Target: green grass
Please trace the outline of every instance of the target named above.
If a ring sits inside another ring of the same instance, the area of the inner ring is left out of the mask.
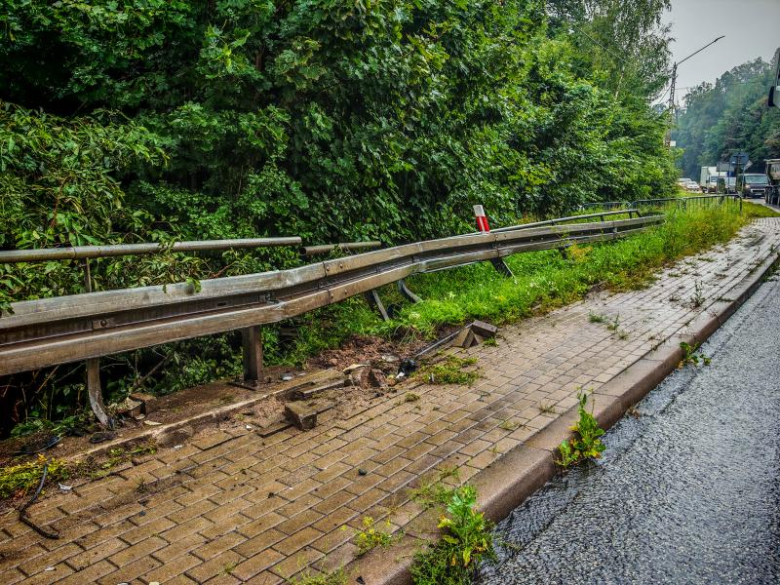
[[[739,215],[732,206],[670,211],[662,226],[620,241],[572,248],[568,258],[563,258],[556,250],[514,255],[506,261],[516,276],[513,280],[502,277],[487,263],[410,278],[407,284],[426,301],[421,304],[405,306],[398,317],[385,327],[385,331],[402,326],[415,329],[429,336],[442,324],[461,324],[475,318],[488,320],[500,324],[549,310],[581,299],[593,285],[600,285],[616,291],[640,288],[650,284],[652,273],[670,262],[708,249],[712,246],[727,241],[752,218],[774,214],[766,208],[745,203],[745,214]]]
[[[417,304],[406,303],[392,286],[379,290],[386,305],[396,305],[397,311],[391,322],[382,322],[360,298],[308,314],[298,328],[299,339],[282,360],[298,363],[321,350],[337,346],[352,334],[373,334],[404,340],[416,336],[431,337],[444,325],[462,325],[473,318],[502,324],[545,312],[581,299],[594,286],[620,291],[641,288],[650,285],[654,273],[671,262],[702,252],[731,239],[738,230],[755,218],[778,215],[770,209],[745,202],[741,216],[733,205],[685,209],[670,209],[663,225],[620,241],[570,248],[565,258],[556,250],[519,254],[506,259],[516,278],[506,278],[498,274],[488,262],[442,272],[413,276],[406,283],[425,300]],[[601,321],[600,316],[593,316],[593,321]]]

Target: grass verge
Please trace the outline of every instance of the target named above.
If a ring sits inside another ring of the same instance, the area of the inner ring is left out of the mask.
[[[432,336],[441,326],[462,324],[472,319],[483,319],[499,324],[542,313],[578,300],[594,287],[620,291],[645,287],[652,282],[652,274],[669,263],[729,241],[743,227],[758,217],[777,216],[769,208],[745,202],[742,214],[733,206],[670,210],[663,225],[619,241],[571,248],[565,257],[555,250],[519,254],[505,259],[516,277],[506,278],[497,273],[489,263],[482,263],[442,272],[414,276],[406,282],[424,301],[413,305],[403,302],[393,287],[387,287],[379,292],[387,304],[395,308],[394,318],[382,323],[360,299],[310,314],[311,323],[301,323],[299,339],[285,359],[299,362],[323,349],[337,345],[352,334],[375,334],[399,338],[410,335]]]

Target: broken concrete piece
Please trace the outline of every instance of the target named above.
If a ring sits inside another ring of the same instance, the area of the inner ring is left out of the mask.
[[[134,417],[142,413],[143,403],[129,397],[116,405],[116,410],[117,414],[130,417]]]
[[[474,333],[478,335],[483,338],[490,338],[495,337],[498,331],[497,327],[491,324],[477,320],[472,323],[470,327]]]
[[[452,341],[452,345],[456,347],[465,347],[464,345],[468,337],[471,332],[469,327],[464,327],[459,330],[457,334]]]
[[[148,415],[158,410],[158,400],[156,397],[149,394],[143,393],[137,392],[139,393],[131,393],[130,398],[143,404],[143,413]]]
[[[316,386],[296,390],[293,395],[300,399],[308,399],[314,397],[323,392],[337,388],[342,388],[345,384],[345,379],[336,379]]]
[[[364,388],[368,387],[370,384],[370,369],[368,366],[364,366],[354,370],[350,374],[350,380],[352,385]]]
[[[290,402],[285,405],[285,415],[295,426],[301,430],[309,430],[315,427],[317,423],[317,410],[309,406],[302,402]]]

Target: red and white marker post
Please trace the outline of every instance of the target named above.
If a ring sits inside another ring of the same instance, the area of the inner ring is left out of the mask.
[[[490,230],[488,220],[482,205],[474,205],[473,207],[476,220],[477,229],[481,232],[489,232]]]
[[[482,205],[473,205],[477,228],[481,233],[489,233],[490,231],[488,220]],[[514,276],[510,269],[501,257],[489,259],[496,270],[505,276],[510,277]]]

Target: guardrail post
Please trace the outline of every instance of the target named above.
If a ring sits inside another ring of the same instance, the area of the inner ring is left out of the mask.
[[[98,358],[86,359],[87,383],[88,396],[91,408],[100,423],[109,429],[113,429],[114,425],[114,421],[107,412],[102,397],[102,389],[100,381],[100,363]],[[85,289],[87,293],[92,292],[92,280],[89,259],[85,259],[84,263],[85,283]]]
[[[408,287],[403,278],[397,282],[397,286],[398,290],[405,298],[413,303],[418,303],[422,301],[422,299],[412,291]]]
[[[113,420],[106,411],[104,403],[102,399],[102,390],[100,380],[100,374],[99,359],[95,358],[86,360],[87,376],[87,386],[90,405],[99,422],[104,426],[112,429],[114,425]]]
[[[496,271],[503,275],[507,277],[514,277],[513,273],[509,267],[502,258],[494,258],[490,260],[492,264]]]
[[[256,390],[263,382],[263,361],[262,330],[261,326],[253,326],[241,330],[243,350],[243,368],[244,378],[241,386],[249,389]]]
[[[365,293],[366,300],[372,307],[378,311],[383,321],[389,321],[390,319],[389,315],[384,306],[380,296],[376,290],[372,290]]]

